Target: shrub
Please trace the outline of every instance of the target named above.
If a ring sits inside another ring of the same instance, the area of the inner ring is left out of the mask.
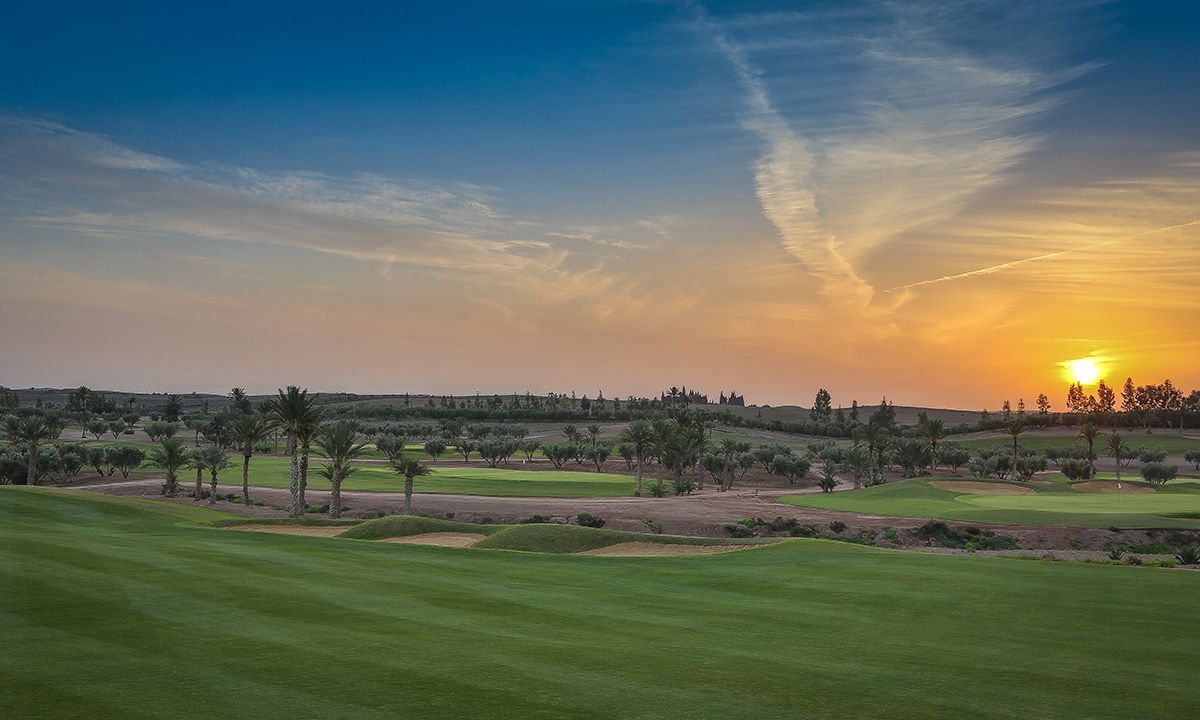
[[[829,528],[834,534],[839,534],[845,531],[847,527],[845,523],[839,520],[835,520],[829,524]]]
[[[673,490],[676,495],[690,494],[694,489],[694,485],[691,478],[679,477],[674,477],[671,481],[671,485]]]
[[[1121,547],[1114,545],[1107,547],[1106,552],[1107,557],[1111,560],[1117,561],[1121,560],[1124,554],[1124,550]]]
[[[661,534],[663,531],[663,526],[659,523],[649,518],[647,518],[642,521],[654,534]]]
[[[577,514],[576,519],[578,524],[582,526],[596,528],[601,528],[605,526],[606,520],[587,512],[582,512]]]
[[[896,530],[893,528],[887,527],[889,528],[883,528],[882,533],[885,538],[889,541],[896,544],[900,544],[900,539]]]
[[[1162,485],[1175,478],[1178,470],[1173,466],[1160,462],[1150,462],[1142,466],[1141,471],[1142,476],[1146,481]]]
[[[528,518],[518,521],[518,524],[546,524],[552,522],[548,516],[536,514]]]
[[[1060,471],[1072,482],[1087,480],[1092,477],[1092,466],[1087,460],[1072,458],[1060,462]]]
[[[725,529],[730,537],[741,538],[751,537],[752,533],[750,529],[744,525],[735,523],[725,525]]]
[[[1180,565],[1195,565],[1200,564],[1200,549],[1196,546],[1187,546],[1180,549],[1174,556]]]
[[[648,494],[656,498],[661,498],[666,496],[667,490],[666,486],[660,480],[650,484],[647,489]]]
[[[1200,471],[1200,450],[1194,450],[1190,451],[1187,451],[1184,456],[1185,460],[1189,463],[1198,471]]]
[[[1167,452],[1163,450],[1148,449],[1142,448],[1138,454],[1138,459],[1142,464],[1161,463],[1167,459]]]

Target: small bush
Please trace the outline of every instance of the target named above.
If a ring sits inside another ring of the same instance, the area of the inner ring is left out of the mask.
[[[546,524],[552,522],[548,516],[536,514],[528,518],[518,521],[518,524]]]
[[[750,529],[744,525],[736,523],[733,523],[725,525],[725,529],[729,536],[735,538],[744,538],[751,537],[752,533]]]
[[[839,534],[845,531],[847,527],[845,523],[841,521],[835,520],[829,524],[829,528],[834,534]]]
[[[1110,560],[1118,561],[1122,559],[1124,552],[1121,547],[1113,545],[1108,547],[1105,552],[1107,556]]]
[[[882,533],[885,538],[890,542],[897,544],[900,544],[900,539],[896,530],[890,527],[888,528],[883,528]]]
[[[649,518],[647,518],[642,521],[654,534],[662,534],[663,528],[661,524]]]
[[[661,482],[652,483],[648,486],[647,491],[650,496],[657,498],[661,498],[666,496],[667,488]]]
[[[1200,547],[1194,546],[1187,546],[1180,549],[1174,556],[1180,565],[1195,565],[1200,564]]]
[[[603,528],[606,524],[606,520],[587,512],[582,512],[577,514],[576,519],[578,524],[582,526],[596,528]]]

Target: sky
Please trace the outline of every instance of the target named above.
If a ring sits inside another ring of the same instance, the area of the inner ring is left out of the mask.
[[[655,394],[670,385],[743,394],[751,404],[809,404],[818,387],[829,388],[835,404],[878,403],[992,409],[1043,392],[1062,410],[1074,360],[1089,359],[1101,378],[1200,387],[1200,49],[1200,6],[1190,2],[759,2],[329,3],[9,3],[0,13],[0,267],[0,384],[12,387],[84,385],[134,391],[272,391],[285,383],[348,392]]]

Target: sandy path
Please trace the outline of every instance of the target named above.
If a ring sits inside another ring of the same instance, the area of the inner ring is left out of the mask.
[[[428,533],[399,537],[382,539],[382,541],[396,543],[440,546],[445,547],[470,547],[480,540],[484,539],[487,535],[476,533],[444,532],[432,532]]]

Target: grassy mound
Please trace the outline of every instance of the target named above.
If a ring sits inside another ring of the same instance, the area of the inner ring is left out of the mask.
[[[573,553],[596,549],[627,542],[700,545],[751,544],[771,541],[766,539],[736,540],[728,538],[711,538],[659,535],[601,529],[573,525],[553,524],[527,524],[494,528],[500,530],[475,544],[474,548],[502,549],[546,553]],[[488,526],[470,526],[475,528]]]
[[[489,535],[497,532],[508,526],[484,525],[417,516],[389,516],[364,522],[342,533],[338,537],[354,539],[374,540],[439,532],[452,532],[475,533]]]

